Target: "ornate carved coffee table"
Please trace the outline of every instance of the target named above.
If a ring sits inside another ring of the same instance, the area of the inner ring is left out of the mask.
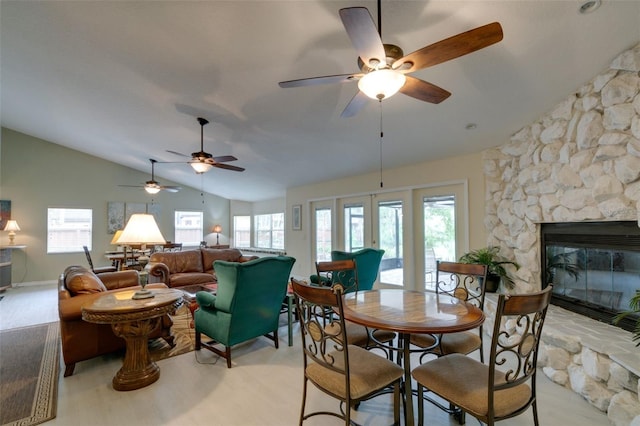
[[[83,320],[94,323],[105,324],[111,324],[115,335],[126,340],[126,351],[122,367],[113,378],[113,386],[115,390],[124,391],[139,389],[157,381],[160,375],[160,368],[151,360],[148,350],[148,337],[160,324],[162,315],[171,314],[183,303],[183,294],[180,290],[168,289],[152,289],[155,297],[146,299],[131,299],[136,290],[130,290],[106,294],[98,298],[90,305],[83,307],[82,312]]]

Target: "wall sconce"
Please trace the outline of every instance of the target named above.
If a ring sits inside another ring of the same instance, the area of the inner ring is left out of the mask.
[[[221,225],[218,224],[213,227],[213,232],[217,233],[216,234],[216,245],[219,245],[219,233],[222,232],[222,228]]]
[[[8,220],[6,225],[4,229],[4,231],[9,231],[8,235],[9,237],[9,241],[10,245],[14,245],[14,239],[16,234],[15,231],[19,231],[21,230],[16,220]]]

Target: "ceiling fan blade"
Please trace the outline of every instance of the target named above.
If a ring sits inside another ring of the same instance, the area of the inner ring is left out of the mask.
[[[191,157],[187,155],[176,151],[170,150],[166,150],[166,152],[176,155],[189,158]]]
[[[408,73],[439,64],[447,61],[473,52],[496,43],[503,39],[502,27],[497,21],[459,34],[424,47],[405,56],[395,61],[392,67],[404,73]]]
[[[236,166],[226,164],[222,163],[216,163],[211,165],[218,168],[235,171],[241,172],[245,170],[244,168]]]
[[[212,157],[211,159],[216,163],[221,163],[225,162],[236,161],[237,159],[236,157],[229,155],[225,155],[227,156],[222,156]]]
[[[419,100],[435,104],[438,104],[448,98],[451,94],[451,93],[437,86],[422,80],[407,75],[405,84],[399,91],[404,94]]]
[[[360,78],[363,74],[359,73],[355,74],[345,74],[324,76],[307,78],[285,81],[278,83],[280,87],[285,88],[299,87],[319,85],[327,84],[340,83],[345,83],[355,81]]]
[[[138,188],[144,188],[144,186],[142,185],[117,185],[120,187]]]
[[[165,191],[174,193],[179,191],[181,188],[182,187],[174,186],[161,186],[160,189]]]
[[[363,108],[370,99],[370,98],[360,91],[358,91],[354,96],[349,103],[345,108],[341,114],[341,118],[346,118],[354,116]]]
[[[386,56],[383,44],[372,17],[367,8],[361,7],[341,8],[339,13],[347,33],[361,60],[370,68],[374,68],[380,63],[386,64]]]

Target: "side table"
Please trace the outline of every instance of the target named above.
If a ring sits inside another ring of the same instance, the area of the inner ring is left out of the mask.
[[[136,290],[128,290],[120,292],[106,294],[98,298],[91,304],[82,308],[82,317],[85,321],[102,324],[111,324],[115,335],[126,340],[126,350],[122,368],[115,375],[112,382],[114,390],[123,391],[139,389],[157,381],[160,375],[160,368],[151,360],[147,346],[148,336],[160,325],[161,317],[166,314],[172,314],[183,302],[183,292],[172,289],[151,289],[155,297],[146,299],[131,299]]]

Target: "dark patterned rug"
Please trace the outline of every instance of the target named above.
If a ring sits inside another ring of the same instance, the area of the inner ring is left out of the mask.
[[[152,360],[156,361],[193,351],[195,347],[195,334],[194,329],[189,326],[192,320],[191,313],[187,307],[183,305],[177,309],[175,315],[171,316],[173,323],[171,330],[174,340],[175,345],[172,349],[163,339],[158,339],[150,340],[148,346]]]
[[[57,393],[59,362],[59,326],[57,322],[0,331],[0,410],[0,425],[20,425],[24,426],[35,425],[49,420],[55,417],[57,405]]]

